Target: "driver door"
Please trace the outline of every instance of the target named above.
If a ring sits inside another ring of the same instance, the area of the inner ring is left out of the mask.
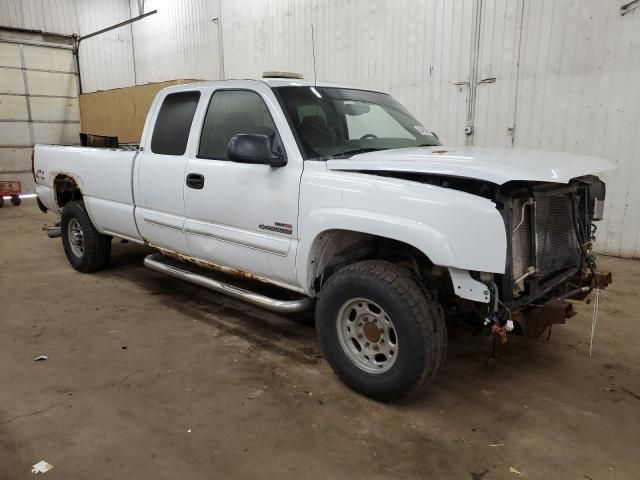
[[[266,91],[261,92],[251,89],[217,89],[212,93],[206,113],[196,155],[188,160],[184,189],[185,209],[185,231],[192,256],[210,263],[242,271],[290,288],[298,286],[295,265],[295,255],[298,239],[297,221],[300,178],[302,174],[302,159],[297,151],[285,145],[288,162],[284,167],[272,167],[268,165],[240,163],[227,159],[227,145],[232,136],[242,133],[258,133],[277,137],[281,131],[292,137],[291,133],[270,89],[264,85]],[[291,137],[289,145],[295,145]]]

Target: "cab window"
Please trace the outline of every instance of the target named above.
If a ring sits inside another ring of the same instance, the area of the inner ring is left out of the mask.
[[[263,134],[275,138],[276,130],[274,122],[265,103],[257,93],[243,90],[222,90],[214,93],[211,99],[204,121],[198,152],[198,157],[202,158],[219,159],[227,160],[227,149],[229,141],[236,134]]]
[[[185,153],[188,139],[194,115],[200,96],[200,91],[186,91],[169,94],[165,98],[155,121],[151,142],[151,151],[157,154],[181,156]]]

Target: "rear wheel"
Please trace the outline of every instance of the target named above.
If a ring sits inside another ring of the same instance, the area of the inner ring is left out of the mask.
[[[19,195],[12,195],[11,197],[11,201],[12,205],[17,206],[19,206],[21,203],[21,197],[20,199]]]
[[[64,251],[71,265],[77,270],[84,273],[100,270],[108,265],[111,252],[111,237],[99,233],[92,223],[84,205],[81,201],[67,203],[63,209],[61,219],[61,234]]]
[[[447,338],[446,327],[442,310],[418,284],[409,272],[391,263],[383,261],[364,261],[346,267],[330,277],[320,294],[316,309],[317,329],[322,349],[327,360],[338,375],[348,386],[365,395],[381,401],[399,401],[412,396],[433,379],[444,363],[446,356]]]

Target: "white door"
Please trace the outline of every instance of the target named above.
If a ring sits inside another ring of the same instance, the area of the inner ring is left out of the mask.
[[[245,89],[219,89],[213,92],[205,117],[196,156],[190,159],[187,166],[186,177],[203,181],[192,185],[185,184],[185,228],[192,256],[217,265],[248,272],[278,284],[296,287],[295,253],[297,242],[297,226],[299,185],[302,172],[302,160],[298,154],[289,154],[287,165],[275,168],[268,165],[240,163],[228,160],[227,147],[230,137],[240,133],[260,133],[276,137],[279,132],[291,135],[271,90],[265,86],[258,91]]]
[[[19,180],[22,184],[22,191],[30,193],[36,191],[31,171],[31,154],[33,145],[37,143],[60,144],[79,144],[79,114],[77,96],[77,85],[73,53],[70,45],[62,44],[49,46],[30,44],[30,40],[25,38],[24,42],[16,40],[0,40],[0,180]]]
[[[151,120],[153,131],[147,134],[141,145],[142,150],[134,178],[135,185],[136,223],[143,238],[153,246],[189,255],[189,250],[184,231],[184,193],[185,171],[187,160],[186,152],[193,120],[200,96],[198,89],[167,94],[156,103],[156,109]]]

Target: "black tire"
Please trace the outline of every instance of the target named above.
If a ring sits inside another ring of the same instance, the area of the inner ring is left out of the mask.
[[[65,205],[62,211],[61,220],[61,234],[63,247],[66,255],[71,265],[77,270],[83,273],[87,273],[97,271],[105,267],[109,264],[111,252],[111,237],[99,233],[93,225],[82,201],[74,201]],[[75,219],[81,228],[83,250],[81,254],[74,253],[74,248],[72,247],[69,230],[69,224]]]
[[[408,271],[394,264],[384,261],[371,260],[352,264],[332,275],[322,289],[316,307],[317,332],[324,355],[336,374],[350,387],[356,391],[376,400],[387,402],[395,402],[405,400],[416,394],[434,378],[445,362],[447,347],[447,331],[442,309],[432,298],[429,293],[423,290]],[[339,324],[338,315],[345,304],[359,298],[365,298],[377,304],[392,320],[397,338],[397,356],[389,369],[383,372],[370,373],[356,364],[342,346],[338,333]]]
[[[17,206],[19,206],[21,203],[21,198],[17,195],[15,195],[11,197],[11,201],[12,205]]]
[[[2,194],[0,194],[0,208],[2,208],[4,204],[4,196],[3,198]]]

